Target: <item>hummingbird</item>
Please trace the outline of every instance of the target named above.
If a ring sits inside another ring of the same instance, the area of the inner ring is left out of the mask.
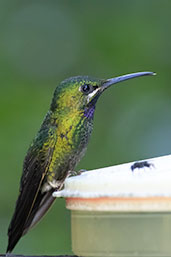
[[[63,81],[56,87],[49,110],[46,115],[38,132],[27,152],[23,165],[23,170],[20,182],[19,193],[14,212],[8,231],[8,240],[7,253],[11,252],[19,240],[24,235],[42,218],[54,201],[55,199],[52,195],[54,191],[60,190],[63,186],[65,179],[70,175],[74,174],[74,169],[85,153],[87,146],[93,127],[93,119],[97,101],[102,93],[112,85],[123,81],[142,76],[151,75],[156,74],[152,72],[138,72],[107,79],[98,79],[87,76],[80,76],[72,77]]]

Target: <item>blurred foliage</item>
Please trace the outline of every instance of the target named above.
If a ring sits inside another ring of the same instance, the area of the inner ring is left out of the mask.
[[[6,232],[16,201],[23,160],[29,144],[36,133],[49,106],[55,85],[65,78],[76,75],[91,75],[102,78],[107,78],[131,72],[150,70],[157,72],[158,76],[141,78],[121,83],[115,88],[110,88],[100,99],[96,110],[93,134],[86,155],[77,168],[92,169],[145,158],[168,154],[171,152],[171,121],[170,117],[171,103],[170,71],[171,63],[171,32],[170,28],[171,18],[171,0],[146,0],[142,1],[130,0],[102,0],[87,1],[51,0],[47,1],[43,0],[0,0],[0,90],[0,108],[1,112],[0,139],[1,144],[0,199],[1,206],[0,219],[0,252],[5,252],[7,241]],[[70,223],[69,211],[65,209],[64,199],[56,200],[56,202],[51,210],[41,223],[20,241],[16,247],[14,253],[23,254],[71,254]]]

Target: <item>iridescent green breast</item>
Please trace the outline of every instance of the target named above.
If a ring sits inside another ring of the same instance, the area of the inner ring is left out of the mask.
[[[61,181],[66,177],[68,172],[73,170],[84,154],[86,149],[87,145],[92,129],[92,119],[91,121],[86,117],[82,111],[75,110],[73,113],[73,111],[69,114],[61,119],[59,119],[56,128],[55,132],[57,140],[56,141],[53,153],[47,174],[47,178],[48,182],[52,185],[57,181]]]

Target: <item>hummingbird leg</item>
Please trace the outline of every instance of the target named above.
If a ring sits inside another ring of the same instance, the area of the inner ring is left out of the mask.
[[[80,175],[85,172],[87,172],[87,170],[85,169],[80,169],[78,172],[79,176]]]
[[[71,171],[71,169],[68,173],[67,177],[70,177],[78,175],[77,171]]]
[[[70,177],[80,175],[84,172],[88,171],[84,169],[82,169],[78,171],[69,171],[68,176],[66,177]]]

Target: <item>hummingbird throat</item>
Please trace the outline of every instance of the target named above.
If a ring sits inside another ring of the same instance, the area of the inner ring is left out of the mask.
[[[84,112],[84,116],[89,119],[93,119],[95,109],[95,105],[93,105],[91,106],[86,108]]]

